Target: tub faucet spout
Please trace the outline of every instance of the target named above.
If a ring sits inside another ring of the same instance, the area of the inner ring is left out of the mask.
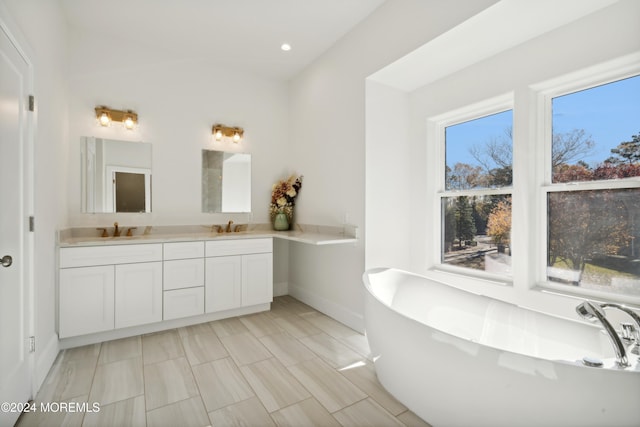
[[[629,335],[634,334],[633,339],[635,342],[630,352],[637,355],[640,355],[640,316],[634,311],[627,307],[623,305],[612,303],[606,303],[601,305],[602,308],[614,308],[619,310],[627,314],[633,319],[635,323],[635,327],[627,325],[627,330],[630,332]]]
[[[598,321],[602,324],[610,339],[615,351],[617,364],[621,367],[625,367],[629,366],[625,348],[619,336],[611,324],[606,318],[604,311],[600,305],[587,301],[585,301],[576,307],[576,312],[583,318],[593,322]]]

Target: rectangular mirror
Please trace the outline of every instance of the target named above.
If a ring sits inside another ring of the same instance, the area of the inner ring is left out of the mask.
[[[206,213],[246,213],[251,211],[251,154],[246,154],[207,150],[202,150],[202,211]]]
[[[92,137],[83,137],[81,143],[81,205],[83,213],[145,212],[151,212],[151,145],[147,143],[112,140]]]

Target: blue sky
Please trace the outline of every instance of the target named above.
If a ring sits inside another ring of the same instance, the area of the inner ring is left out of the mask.
[[[512,127],[513,119],[513,114],[512,110],[499,113],[455,125],[446,128],[446,164],[452,168],[457,162],[473,165],[479,164],[470,154],[469,149],[474,146],[482,147],[485,143],[493,138],[499,138],[508,139],[504,131]]]
[[[640,134],[640,75],[609,84],[559,97],[554,98],[552,105],[554,132],[566,132],[576,129],[584,129],[596,143],[592,155],[582,159],[592,166],[611,156],[610,150],[622,142],[631,140],[633,135]]]
[[[640,134],[640,75],[594,88],[554,98],[552,102],[553,124],[553,132],[570,132],[575,129],[584,129],[596,143],[590,156],[581,159],[593,166],[611,156],[610,150],[622,142],[631,140],[633,135]],[[504,137],[504,130],[512,125],[512,113],[508,111],[446,128],[447,153],[447,163],[450,167],[459,162],[475,165],[477,163],[469,153],[469,148],[475,145],[481,146],[491,138]]]

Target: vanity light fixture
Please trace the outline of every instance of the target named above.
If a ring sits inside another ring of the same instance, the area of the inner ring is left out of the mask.
[[[130,110],[124,111],[111,109],[107,107],[101,106],[95,108],[96,116],[101,126],[109,126],[113,122],[121,122],[126,129],[133,130],[138,121],[138,115],[134,112]]]
[[[232,138],[233,142],[236,143],[240,142],[243,136],[244,130],[239,127],[228,127],[224,125],[219,124],[215,124],[212,129],[212,132],[216,140],[219,141],[224,137],[228,137]]]

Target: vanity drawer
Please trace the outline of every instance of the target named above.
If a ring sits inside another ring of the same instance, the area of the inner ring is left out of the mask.
[[[272,240],[271,238],[261,238],[257,239],[248,239],[224,240],[206,241],[206,257],[249,254],[258,253],[269,253],[273,251]]]
[[[204,287],[191,288],[174,290],[164,292],[164,312],[163,319],[166,320],[199,315],[204,313]]]
[[[60,248],[60,268],[78,267],[146,262],[162,261],[162,244],[121,244],[119,245],[99,246],[64,248]]]
[[[196,258],[200,258],[204,257],[204,242],[186,242],[164,243],[164,260],[172,260]]]
[[[187,288],[199,286],[204,286],[204,258],[197,259],[175,260],[163,262],[164,278],[164,290]]]

